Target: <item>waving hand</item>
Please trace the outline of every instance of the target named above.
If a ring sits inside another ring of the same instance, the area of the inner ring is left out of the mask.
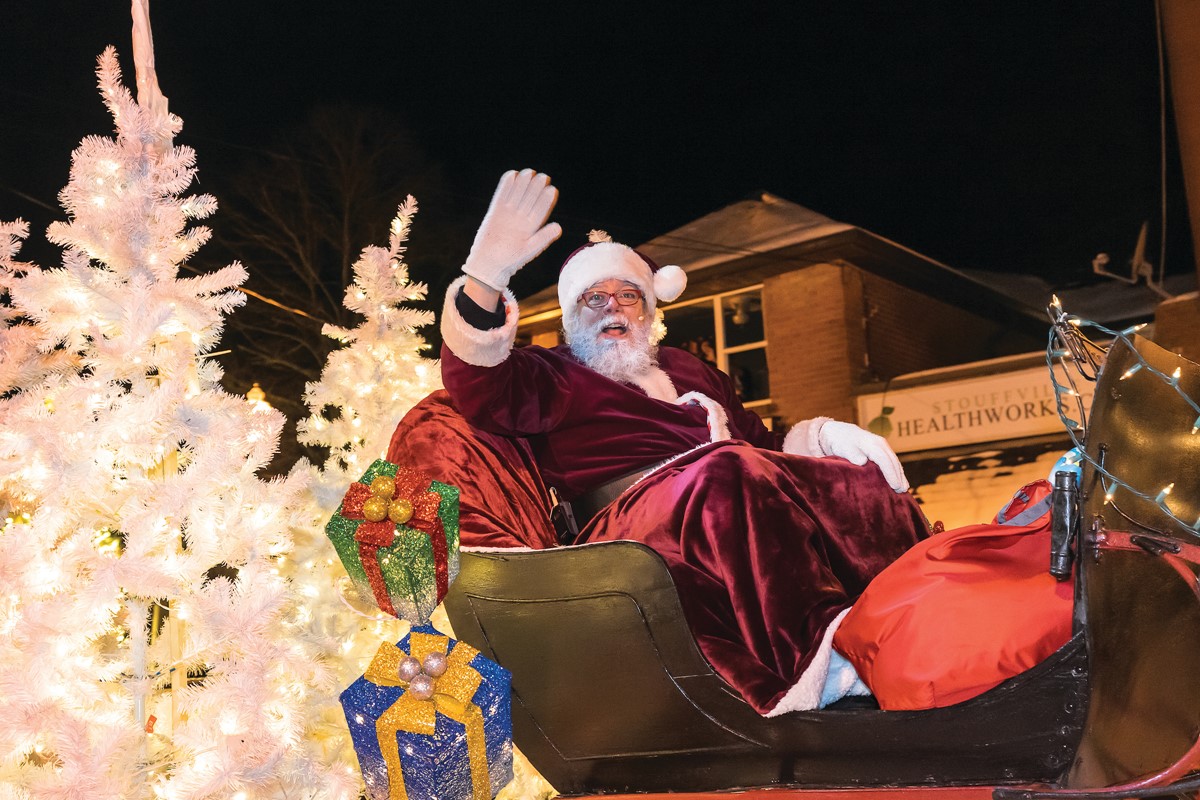
[[[499,291],[505,289],[514,274],[543,251],[561,235],[561,227],[556,223],[545,224],[557,199],[557,189],[550,184],[548,176],[528,169],[518,172],[509,170],[501,178],[486,214],[477,232],[470,252],[463,267],[464,272],[490,288]]]

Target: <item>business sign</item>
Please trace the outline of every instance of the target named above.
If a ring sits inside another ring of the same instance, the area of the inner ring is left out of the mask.
[[[883,419],[886,438],[896,452],[908,452],[1066,432],[1059,415],[1055,393],[1046,366],[1005,373],[951,381],[860,396],[858,400],[859,422],[864,427],[880,416],[885,406],[893,410]],[[1084,410],[1089,408],[1095,384],[1077,377],[1076,384]],[[1075,397],[1064,397],[1070,404],[1068,416],[1082,422]]]

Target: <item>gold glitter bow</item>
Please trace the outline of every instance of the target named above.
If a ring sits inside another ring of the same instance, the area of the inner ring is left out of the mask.
[[[376,720],[377,739],[388,771],[389,800],[408,800],[401,767],[397,734],[402,731],[422,735],[433,735],[436,727],[436,712],[464,725],[472,785],[472,800],[491,800],[482,710],[471,701],[482,682],[481,675],[468,664],[479,651],[464,643],[458,641],[448,655],[446,672],[436,679],[433,697],[428,700],[419,700],[407,691]],[[447,654],[449,637],[413,631],[409,637],[410,654],[387,642],[382,644],[365,673],[366,680],[380,686],[408,686],[398,675],[399,663],[409,654],[423,664],[426,655],[433,653]]]

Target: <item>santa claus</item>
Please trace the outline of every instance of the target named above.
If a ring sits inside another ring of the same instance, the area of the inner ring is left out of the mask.
[[[503,175],[458,280],[449,287],[442,319],[444,384],[460,412],[479,429],[528,439],[546,482],[567,499],[602,506],[582,527],[579,542],[633,538],[655,549],[667,562],[698,645],[714,668],[760,712],[769,716],[822,705],[843,694],[863,690],[846,663],[832,650],[832,633],[873,576],[928,532],[896,456],[883,439],[853,425],[822,417],[796,423],[785,435],[767,429],[755,413],[743,407],[728,376],[682,350],[658,345],[663,330],[656,304],[677,299],[687,280],[679,266],[658,266],[638,251],[598,235],[566,258],[557,284],[565,337],[564,346],[513,348],[519,308],[507,285],[514,274],[560,236],[560,226],[547,222],[558,194],[545,175],[527,169]]]

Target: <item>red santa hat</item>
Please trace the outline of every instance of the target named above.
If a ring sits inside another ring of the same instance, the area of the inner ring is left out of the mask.
[[[686,286],[687,278],[683,270],[677,265],[658,266],[654,261],[638,251],[623,244],[613,242],[610,236],[602,231],[593,230],[589,235],[589,242],[572,252],[562,264],[558,285],[558,296],[564,319],[576,313],[578,300],[586,289],[598,282],[610,279],[627,281],[640,289],[645,297],[648,315],[653,319],[657,301],[669,302],[679,298]]]

